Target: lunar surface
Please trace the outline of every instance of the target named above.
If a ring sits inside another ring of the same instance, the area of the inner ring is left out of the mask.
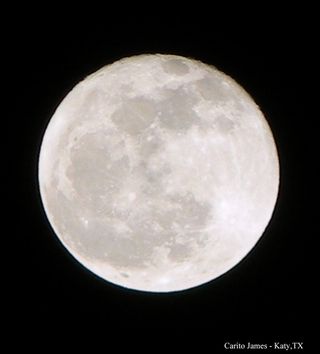
[[[166,292],[188,289],[212,280],[234,267],[255,245],[263,233],[272,215],[278,193],[279,171],[277,152],[271,131],[262,113],[249,95],[232,79],[215,68],[189,58],[170,55],[141,55],[120,60],[99,70],[78,84],[64,99],[52,117],[43,138],[39,161],[39,183],[42,200],[49,221],[61,242],[80,263],[97,275],[110,282],[128,288],[145,291]]]

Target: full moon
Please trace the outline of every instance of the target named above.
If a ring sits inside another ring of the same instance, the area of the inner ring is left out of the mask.
[[[141,291],[160,292],[180,291],[206,283],[225,273],[241,261],[259,240],[271,218],[277,198],[279,182],[279,163],[273,136],[265,118],[251,97],[231,78],[215,68],[196,60],[174,55],[153,54],[125,58],[102,68],[76,85],[59,106],[50,121],[43,138],[39,160],[39,182],[41,198],[49,221],[62,244],[83,266],[107,281],[120,286]]]

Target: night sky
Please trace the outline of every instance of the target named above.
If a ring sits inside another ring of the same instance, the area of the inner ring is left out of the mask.
[[[157,5],[149,3],[150,9],[136,16],[128,9],[123,16],[119,11],[100,13],[96,19],[92,10],[83,8],[84,15],[62,16],[51,13],[51,8],[25,13],[23,9],[8,22],[6,41],[9,45],[9,59],[17,92],[9,91],[13,103],[4,137],[6,154],[10,153],[6,170],[10,183],[3,193],[15,204],[8,214],[10,225],[6,236],[13,240],[15,257],[10,267],[13,294],[8,305],[13,320],[32,324],[35,320],[46,325],[75,320],[85,324],[103,322],[106,328],[156,328],[175,331],[194,330],[211,332],[210,343],[220,349],[227,340],[247,342],[255,339],[259,342],[285,339],[295,341],[306,340],[310,286],[307,276],[307,247],[314,235],[308,225],[306,170],[310,159],[309,144],[306,134],[311,125],[303,100],[311,48],[307,42],[309,38],[308,29],[302,22],[307,21],[303,12],[286,10],[282,12],[257,10],[254,16],[241,17],[234,11],[234,17],[215,21],[207,15],[208,9],[204,8],[193,14],[177,16],[163,16],[157,13]],[[279,153],[281,173],[280,192],[272,220],[257,245],[240,264],[224,275],[205,285],[181,293],[155,294],[127,290],[103,281],[82,267],[62,246],[49,225],[41,203],[37,178],[37,165],[42,136],[53,113],[66,94],[81,80],[101,67],[123,57],[144,53],[170,53],[194,58],[215,66],[236,80],[254,99],[264,113],[273,132]]]

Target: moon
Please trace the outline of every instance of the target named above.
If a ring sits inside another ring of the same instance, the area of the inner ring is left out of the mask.
[[[102,68],[76,85],[60,104],[50,121],[44,134],[39,157],[39,185],[42,202],[50,224],[63,245],[87,269],[109,282],[123,287],[142,291],[165,292],[185,290],[211,281],[237,265],[255,245],[262,235],[272,216],[278,193],[279,181],[279,161],[273,135],[264,116],[248,93],[231,78],[214,67],[193,59],[172,55],[152,54],[125,58]]]

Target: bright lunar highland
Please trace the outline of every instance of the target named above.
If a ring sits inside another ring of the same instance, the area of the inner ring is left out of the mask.
[[[57,236],[72,255],[84,266],[105,280],[124,287],[143,291],[166,292],[188,289],[212,280],[234,267],[255,245],[263,233],[272,215],[278,193],[279,167],[277,152],[271,131],[262,113],[249,95],[232,79],[213,67],[185,57],[158,54],[134,56],[120,60],[99,70],[82,81],[68,94],[56,110],[45,132],[39,157],[39,181],[42,200],[48,218]]]

